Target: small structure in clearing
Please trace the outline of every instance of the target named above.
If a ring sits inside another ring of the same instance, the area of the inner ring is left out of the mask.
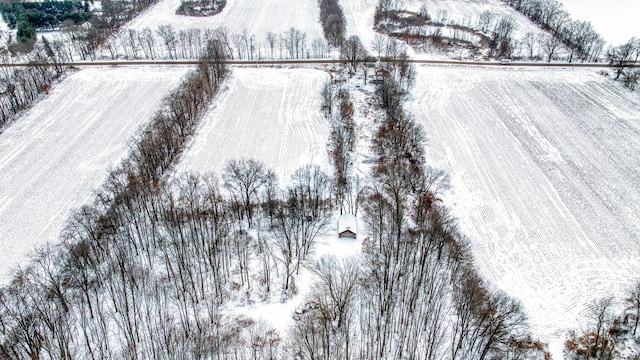
[[[355,216],[351,214],[345,213],[340,216],[338,220],[338,238],[350,238],[355,239],[357,235],[357,220]]]

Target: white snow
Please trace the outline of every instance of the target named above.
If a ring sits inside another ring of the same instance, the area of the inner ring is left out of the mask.
[[[212,171],[219,174],[228,160],[243,158],[254,158],[264,162],[268,168],[274,169],[280,180],[287,181],[296,169],[307,164],[314,164],[326,169],[328,162],[325,145],[329,135],[329,125],[320,112],[320,90],[329,77],[326,72],[307,68],[289,69],[267,68],[234,68],[232,73],[225,83],[228,88],[222,92],[205,118],[194,143],[186,153],[179,166],[179,171],[204,172]]]
[[[306,33],[308,45],[312,39],[324,37],[319,21],[319,8],[316,0],[282,0],[278,1],[260,0],[227,0],[227,4],[220,14],[208,17],[195,17],[176,15],[176,11],[180,5],[181,0],[163,0],[136,18],[125,26],[123,30],[132,29],[141,30],[147,27],[155,32],[159,26],[171,24],[177,31],[195,28],[203,30],[226,26],[232,34],[238,34],[247,29],[248,35],[254,35],[262,42],[267,32],[281,33],[293,27]]]
[[[346,22],[346,36],[355,35],[359,36],[363,44],[369,49],[376,33],[374,29],[374,21],[375,9],[378,3],[378,0],[350,0],[348,1],[340,1],[340,2]]]
[[[585,20],[591,22],[596,30],[608,42],[614,45],[618,45],[626,42],[633,37],[640,37],[640,28],[638,25],[638,14],[640,14],[640,3],[636,0],[610,0],[606,1],[594,0],[561,0],[566,11],[568,11],[572,19],[579,20]]]
[[[428,139],[428,162],[449,172],[452,177],[452,191],[445,201],[453,208],[469,238],[476,264],[486,280],[522,301],[535,334],[543,340],[562,338],[564,329],[580,328],[579,320],[592,300],[612,294],[621,296],[640,271],[640,194],[637,190],[640,186],[640,97],[597,73],[587,70],[540,70],[446,67],[420,67],[413,101],[406,107],[424,124]]]
[[[291,329],[294,321],[292,316],[296,310],[303,306],[308,295],[311,293],[314,282],[314,276],[310,269],[314,266],[316,260],[324,256],[334,256],[338,259],[344,259],[348,261],[359,261],[358,257],[361,252],[361,239],[366,237],[360,236],[358,240],[352,239],[338,238],[336,234],[332,232],[333,235],[328,235],[318,238],[314,256],[307,266],[302,268],[299,275],[295,276],[295,282],[298,292],[291,298],[284,302],[276,302],[258,303],[248,306],[237,306],[226,309],[232,313],[245,315],[250,317],[256,321],[261,320],[265,320],[278,331],[282,337]]]
[[[182,67],[130,67],[126,68],[95,68],[83,70],[71,75],[54,88],[50,95],[41,101],[0,135],[0,282],[8,279],[8,269],[25,262],[26,256],[38,245],[48,241],[55,241],[73,209],[91,201],[93,197],[92,191],[104,181],[108,167],[116,165],[127,153],[127,142],[141,126],[145,124],[159,107],[162,98],[177,85],[188,68]]]

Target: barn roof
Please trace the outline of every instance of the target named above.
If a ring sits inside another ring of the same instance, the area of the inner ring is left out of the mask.
[[[346,213],[342,215],[341,215],[338,220],[338,234],[341,234],[347,230],[352,232],[353,234],[357,234],[357,220],[355,216],[351,214]]]

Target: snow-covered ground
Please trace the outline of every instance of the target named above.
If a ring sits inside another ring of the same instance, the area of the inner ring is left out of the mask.
[[[422,6],[424,5],[433,21],[448,24],[455,24],[477,29],[480,16],[483,12],[488,11],[492,13],[491,23],[488,27],[489,31],[493,29],[503,16],[512,18],[516,24],[513,34],[514,40],[521,41],[528,32],[538,36],[548,36],[548,34],[524,16],[509,6],[498,0],[450,0],[446,1],[436,0],[397,0],[395,9],[419,12]],[[371,50],[371,43],[376,33],[374,29],[374,15],[378,0],[355,0],[341,2],[347,23],[347,35],[357,34],[366,46]],[[413,49],[409,49],[409,56],[420,59],[440,59],[447,58],[452,54],[445,54],[434,52],[416,54]],[[453,29],[441,29],[444,36],[449,36]],[[436,28],[427,27],[428,34]],[[476,41],[472,35],[468,40]]]
[[[264,41],[267,32],[281,33],[293,27],[306,33],[308,44],[313,39],[323,37],[322,29],[319,22],[319,8],[316,0],[282,0],[278,1],[260,0],[227,0],[227,4],[221,13],[210,17],[195,17],[176,15],[176,11],[180,5],[181,0],[163,0],[126,25],[123,30],[131,29],[140,30],[148,27],[155,32],[159,26],[171,24],[177,31],[195,28],[203,30],[208,29],[214,29],[218,27],[227,27],[232,34],[238,34],[247,29],[248,35],[255,35],[259,41]]]
[[[330,227],[329,234],[318,238],[313,257],[309,263],[301,269],[299,275],[295,276],[295,281],[297,292],[293,297],[284,302],[274,301],[241,306],[231,303],[227,309],[230,313],[241,314],[250,317],[255,321],[263,320],[267,322],[278,331],[282,337],[291,329],[294,321],[292,317],[297,310],[304,306],[306,298],[310,295],[313,286],[315,282],[314,275],[310,269],[314,267],[317,260],[322,257],[327,256],[350,261],[356,261],[361,252],[361,243],[363,236],[359,236],[358,239],[338,238],[336,229]]]
[[[638,26],[638,14],[640,14],[640,2],[635,0],[610,0],[606,1],[594,0],[560,0],[573,19],[587,21],[591,22],[596,30],[609,44],[618,45],[626,42],[633,37],[640,37],[640,26]]]
[[[376,33],[374,29],[374,21],[375,9],[378,3],[378,0],[351,0],[340,2],[346,22],[346,36],[355,35],[359,36],[363,43],[369,49]]]
[[[323,86],[329,79],[328,73],[318,70],[301,68],[295,69],[261,68],[234,68],[232,73],[225,83],[228,88],[219,95],[212,108],[206,116],[194,142],[179,165],[179,171],[204,172],[212,171],[219,174],[228,160],[240,158],[254,158],[262,161],[278,175],[279,179],[287,181],[292,173],[299,167],[308,164],[316,164],[326,169],[328,163],[325,145],[329,135],[329,125],[320,112],[320,93]]]
[[[327,73],[319,70],[304,68],[288,69],[284,68],[245,68],[237,67],[225,82],[227,88],[222,91],[206,116],[193,144],[185,154],[178,167],[177,172],[195,172],[200,173],[213,172],[219,175],[228,160],[242,158],[254,158],[264,162],[267,167],[275,171],[282,184],[286,183],[296,169],[307,164],[319,165],[328,172],[328,162],[326,145],[329,135],[329,125],[320,112],[320,91],[329,78]],[[273,299],[267,302],[248,305],[229,304],[228,312],[245,315],[257,320],[265,320],[283,335],[290,328],[294,311],[302,305],[313,284],[312,275],[309,269],[303,269],[295,280],[298,293],[283,303]],[[348,239],[338,239],[332,226],[320,240],[314,255],[314,260],[324,255],[352,256],[359,254],[360,242]]]
[[[71,75],[54,88],[50,95],[36,105],[0,135],[0,282],[7,280],[8,270],[12,267],[23,263],[28,253],[43,242],[56,240],[72,210],[92,200],[94,190],[104,181],[108,167],[116,165],[127,153],[127,142],[141,126],[145,124],[159,107],[163,97],[178,84],[188,68],[182,67],[130,67],[126,68],[95,68],[83,70]]]
[[[535,333],[544,340],[562,337],[562,330],[580,327],[576,320],[586,313],[586,306],[595,299],[612,294],[622,295],[640,270],[640,166],[640,97],[592,71],[584,70],[540,70],[445,67],[420,67],[413,99],[406,107],[424,124],[428,139],[428,162],[449,172],[452,177],[452,190],[446,201],[454,210],[468,236],[477,266],[487,280],[522,301]]]

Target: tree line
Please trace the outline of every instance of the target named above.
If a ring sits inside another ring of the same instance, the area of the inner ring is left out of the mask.
[[[50,43],[44,39],[42,45],[36,47],[27,57],[27,61],[40,64],[46,64],[45,66],[31,67],[3,67],[0,71],[0,132],[19,114],[28,108],[39,98],[42,93],[48,93],[55,81],[66,74],[66,69],[62,67]],[[2,61],[11,63],[11,59],[6,53],[1,55]]]
[[[156,29],[145,28],[140,30],[128,29],[120,31],[117,35],[102,39],[96,38],[89,29],[78,27],[68,28],[62,31],[61,35],[51,41],[59,56],[69,62],[80,59],[108,59],[112,60],[121,59],[135,60],[140,59],[152,60],[159,59],[199,59],[204,44],[213,39],[222,42],[228,58],[242,60],[324,58],[329,57],[330,46],[323,38],[309,39],[306,33],[293,27],[281,33],[267,32],[263,38],[252,35],[245,30],[240,33],[232,33],[225,27],[204,30],[195,28],[182,30],[176,30],[171,24],[161,25]]]
[[[590,22],[586,21],[571,20],[569,13],[562,8],[562,4],[556,0],[502,0],[502,1],[527,17],[532,21],[551,33],[554,37],[546,41],[543,47],[547,48],[548,58],[549,62],[555,54],[558,47],[562,44],[568,49],[567,59],[570,63],[576,59],[583,62],[587,61],[591,62],[598,61],[603,53],[605,42],[602,38],[595,30]]]
[[[180,15],[195,16],[211,16],[215,15],[219,13],[223,10],[226,5],[226,0],[199,0],[195,1],[191,0],[182,0],[180,5],[178,9],[176,10],[176,14]]]
[[[0,12],[3,18],[11,29],[18,27],[19,22],[26,21],[36,30],[51,30],[59,27],[62,22],[68,21],[75,25],[79,25],[85,22],[91,17],[88,2],[84,2],[68,0],[62,1],[32,2],[24,2],[9,4],[4,3],[0,4]]]
[[[318,0],[320,9],[320,22],[323,28],[324,35],[329,45],[339,47],[345,37],[346,23],[345,17],[341,7],[338,2],[338,0]]]

